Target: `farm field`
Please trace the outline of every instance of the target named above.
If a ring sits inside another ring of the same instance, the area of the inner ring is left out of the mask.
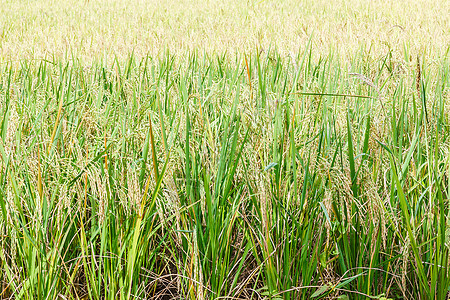
[[[450,176],[450,3],[446,1],[203,1],[70,1],[0,1],[0,299],[386,299],[449,299]]]

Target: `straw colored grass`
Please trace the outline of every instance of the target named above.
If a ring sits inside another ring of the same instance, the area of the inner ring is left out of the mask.
[[[398,55],[406,44],[413,55],[419,52],[442,54],[448,44],[450,5],[446,0],[421,0],[385,1],[377,0],[325,1],[292,1],[255,0],[195,1],[191,0],[145,1],[141,0],[123,1],[105,0],[63,1],[46,0],[40,1],[10,1],[2,0],[0,4],[0,57],[14,60],[27,58],[60,57],[74,56],[90,60],[92,57],[117,56],[124,58],[133,50],[138,57],[147,54],[155,55],[167,49],[176,54],[190,50],[222,53],[247,52],[262,49],[275,48],[284,55],[304,49],[308,40],[312,36],[315,51],[327,55],[332,47],[341,53],[341,59],[350,59],[352,54],[363,45],[373,48],[374,53],[385,53],[391,49]]]

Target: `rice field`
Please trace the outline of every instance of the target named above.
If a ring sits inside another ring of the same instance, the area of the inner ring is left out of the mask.
[[[273,299],[448,299],[450,288],[449,264],[450,214],[450,79],[449,2],[406,1],[317,1],[313,3],[289,1],[205,1],[203,5],[190,1],[69,1],[66,7],[54,1],[0,1],[0,167],[0,299]]]

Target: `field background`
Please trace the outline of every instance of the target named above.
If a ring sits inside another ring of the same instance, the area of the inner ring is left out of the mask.
[[[329,299],[447,299],[450,288],[449,264],[450,216],[450,57],[450,1],[8,1],[0,0],[0,299],[262,299],[266,300]]]
[[[390,1],[372,0],[328,1],[324,0],[312,1],[242,1],[236,0],[208,1],[137,1],[8,1],[2,0],[0,8],[0,56],[4,59],[14,59],[74,56],[81,59],[116,55],[123,58],[133,51],[140,56],[148,54],[156,55],[167,49],[174,54],[193,50],[222,53],[248,52],[260,47],[264,49],[272,48],[283,54],[302,50],[311,36],[315,53],[328,54],[331,49],[338,50],[343,58],[347,58],[362,46],[372,47],[375,54],[385,53],[389,50],[402,51],[405,43],[414,55],[420,52],[442,55],[449,43],[449,25],[450,3],[444,0]]]

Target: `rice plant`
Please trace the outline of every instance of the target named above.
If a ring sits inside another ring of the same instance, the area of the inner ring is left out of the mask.
[[[449,263],[449,110],[450,78],[448,53],[440,58],[411,57],[407,46],[400,57],[389,51],[382,55],[363,48],[346,61],[335,52],[318,56],[311,45],[305,50],[285,57],[275,50],[255,51],[246,55],[187,52],[183,55],[130,56],[125,60],[98,60],[89,65],[78,59],[28,60],[0,65],[0,164],[0,299],[432,299],[446,299],[450,288]]]

